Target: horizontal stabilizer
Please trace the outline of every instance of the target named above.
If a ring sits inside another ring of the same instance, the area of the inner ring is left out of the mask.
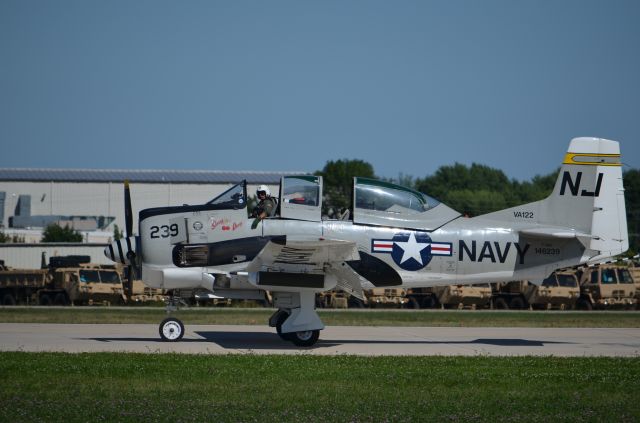
[[[524,236],[536,238],[570,239],[577,238],[595,238],[588,234],[579,232],[569,228],[555,227],[547,226],[549,227],[537,227],[519,230],[519,234]]]

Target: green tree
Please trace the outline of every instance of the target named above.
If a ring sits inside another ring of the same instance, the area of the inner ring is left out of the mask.
[[[123,238],[124,236],[122,229],[121,231],[117,224],[114,224],[114,230],[113,239],[115,240],[119,240]]]
[[[44,231],[43,234],[42,242],[82,242],[83,238],[82,234],[74,230],[67,225],[63,229],[59,224],[55,223],[47,226]]]
[[[323,177],[323,189],[324,193],[323,202],[323,214],[327,214],[333,216],[342,209],[350,207],[352,194],[353,177],[360,177],[375,178],[373,166],[365,161],[344,159],[345,160],[328,161],[322,170],[314,174]]]
[[[10,242],[11,237],[5,234],[4,232],[0,231],[0,243],[6,243]]]

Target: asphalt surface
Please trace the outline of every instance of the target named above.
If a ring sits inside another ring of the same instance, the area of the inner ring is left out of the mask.
[[[160,339],[157,325],[149,324],[33,324],[1,323],[0,328],[0,351],[118,352],[221,354],[297,354],[377,356],[383,355],[500,356],[640,356],[640,329],[599,328],[472,328],[414,327],[376,327],[346,326],[328,327],[322,331],[318,343],[312,347],[301,348],[280,339],[272,328],[264,326],[232,325],[188,325],[183,339],[178,342],[164,342]]]

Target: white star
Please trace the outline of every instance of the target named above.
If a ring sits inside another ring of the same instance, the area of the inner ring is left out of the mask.
[[[412,232],[407,242],[395,242],[403,251],[403,255],[400,264],[404,263],[406,261],[411,258],[414,258],[421,265],[423,265],[421,254],[421,251],[429,245],[424,243],[420,245],[416,240],[414,233]]]

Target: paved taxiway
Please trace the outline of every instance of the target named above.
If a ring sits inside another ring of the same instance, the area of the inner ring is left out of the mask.
[[[161,342],[156,324],[24,324],[2,323],[0,327],[0,351],[129,352],[162,353],[167,352],[212,354],[245,353],[263,354],[374,355],[454,355],[473,356],[477,355],[498,356],[532,355],[547,356],[640,356],[640,329],[612,328],[465,328],[423,327],[374,327],[348,326],[328,327],[321,332],[321,340],[312,348],[299,348],[279,339],[274,330],[265,326],[229,325],[188,325],[184,339],[177,343]]]

